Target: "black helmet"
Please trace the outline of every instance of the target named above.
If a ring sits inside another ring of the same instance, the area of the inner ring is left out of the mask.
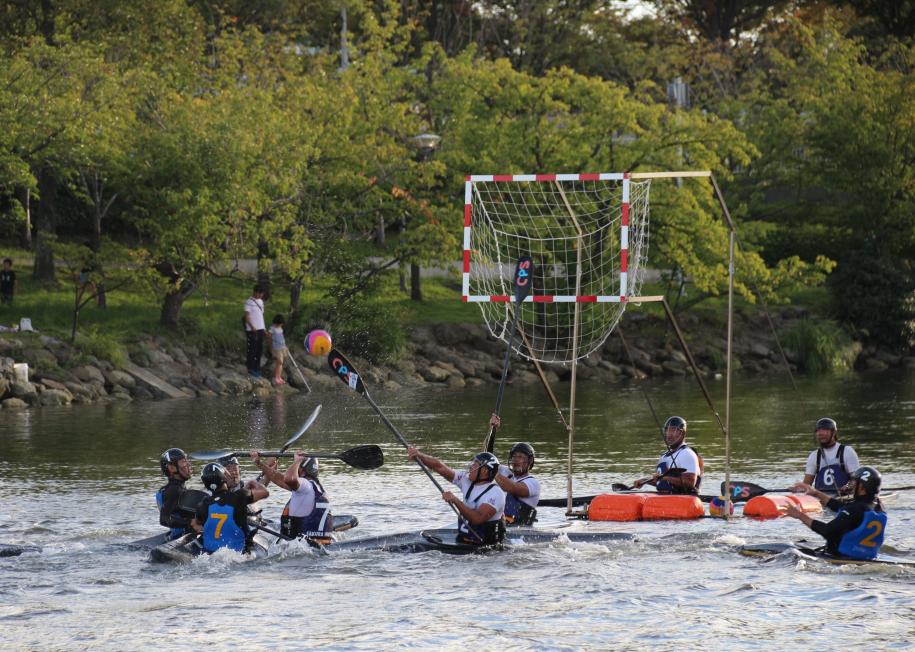
[[[304,470],[306,476],[317,479],[318,475],[318,462],[316,458],[312,457],[308,457],[302,461],[300,468]]]
[[[665,432],[667,429],[672,427],[680,430],[685,433],[687,430],[687,424],[686,420],[681,417],[677,416],[670,416],[664,424],[664,428]]]
[[[479,463],[480,468],[486,468],[490,470],[489,480],[493,480],[498,472],[499,468],[499,462],[497,458],[493,453],[485,452],[477,453],[473,459],[473,460]]]
[[[225,469],[221,464],[215,463],[210,463],[203,467],[201,475],[201,480],[207,490],[216,491],[226,482],[225,475]]]
[[[239,466],[238,458],[235,456],[225,456],[219,459],[219,463],[224,466],[230,465],[234,465]]]
[[[851,480],[859,484],[863,485],[866,491],[866,495],[870,498],[876,496],[880,488],[882,480],[880,473],[872,467],[863,466],[856,469],[851,475]]]
[[[167,468],[167,464],[176,464],[179,460],[188,458],[183,450],[179,448],[171,448],[163,452],[160,458],[160,465],[163,475],[169,476]]]
[[[825,417],[817,420],[814,431],[822,429],[829,430],[833,432],[837,432],[837,426],[836,421],[831,418]]]
[[[523,442],[518,442],[510,449],[509,460],[517,452],[523,453],[528,457],[529,461],[528,469],[532,469],[535,461],[535,452],[533,447],[529,443]]]

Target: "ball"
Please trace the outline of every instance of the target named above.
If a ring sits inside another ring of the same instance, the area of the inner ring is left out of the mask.
[[[324,356],[328,354],[332,347],[332,339],[329,333],[322,329],[316,329],[309,332],[306,336],[304,344],[308,354],[315,356]]]
[[[715,516],[723,516],[724,510],[725,500],[723,496],[719,496],[712,499],[709,504],[709,514]],[[734,505],[731,501],[730,508],[730,514],[733,515],[734,511]]]

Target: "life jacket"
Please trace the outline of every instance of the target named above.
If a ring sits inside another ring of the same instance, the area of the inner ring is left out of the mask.
[[[505,530],[505,519],[501,518],[476,525],[471,525],[462,518],[458,519],[458,542],[478,545],[488,545],[499,544],[504,540]],[[476,502],[490,490],[497,486],[495,482],[491,482],[484,490],[475,497]],[[465,493],[464,500],[466,504],[475,485],[471,484]]]
[[[168,529],[168,540],[174,540],[185,534],[188,530],[187,526],[180,527],[173,527]],[[164,486],[155,493],[155,498],[160,514],[164,506],[164,491],[166,487]],[[169,515],[171,519],[179,515],[175,512],[173,515]]]
[[[221,548],[228,548],[241,552],[245,551],[247,544],[247,534],[234,520],[235,507],[222,502],[228,494],[223,493],[213,498],[207,509],[208,518],[204,524],[202,537],[204,550],[211,553]]]
[[[837,549],[840,554],[848,558],[868,560],[876,558],[884,540],[887,517],[886,512],[878,512],[873,507],[864,512],[861,524],[856,528],[844,534],[840,540]]]
[[[319,539],[330,539],[329,534],[334,530],[333,517],[330,510],[331,506],[320,483],[307,478],[300,478],[300,482],[306,480],[312,484],[315,494],[315,507],[308,516],[294,517],[289,515],[289,502],[285,505],[281,518],[281,532],[286,536],[293,538],[302,536]]]
[[[518,526],[530,526],[536,521],[537,509],[523,502],[513,494],[506,492],[506,499],[504,511],[504,517],[506,524]],[[519,483],[530,476],[525,476],[514,480]]]
[[[704,461],[698,450],[683,443],[676,450],[671,452],[670,458],[672,463],[676,461],[676,454],[685,449],[690,449],[697,455],[699,471],[697,475],[695,486],[689,490],[681,486],[673,486],[662,477],[656,484],[656,488],[659,493],[685,495],[698,495],[704,469]],[[658,464],[656,471],[666,477],[679,477],[683,474],[684,469],[669,467],[666,461]]]
[[[840,443],[836,457],[837,463],[820,468],[824,455],[822,447],[817,450],[817,457],[816,464],[817,472],[814,481],[814,487],[819,490],[824,491],[837,491],[849,481],[850,476],[845,467],[844,459],[845,445]]]

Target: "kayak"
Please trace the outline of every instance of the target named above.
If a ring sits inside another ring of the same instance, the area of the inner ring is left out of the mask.
[[[196,533],[191,532],[171,541],[164,541],[152,546],[149,552],[149,561],[159,563],[186,563],[205,553],[199,538]],[[248,555],[258,559],[268,557],[273,546],[280,538],[264,530],[258,530],[253,536]],[[352,515],[334,515],[334,532],[341,532],[354,528],[358,523],[358,518]],[[135,547],[143,547],[146,543],[168,536],[165,534],[135,542],[129,545]],[[273,529],[270,525],[264,525]]]
[[[18,556],[24,553],[31,552],[40,552],[41,548],[36,546],[26,545],[0,544],[0,557],[9,557]]]
[[[801,557],[812,558],[839,565],[885,565],[909,567],[915,567],[915,559],[911,559],[882,554],[872,560],[855,559],[833,555],[820,548],[812,548],[802,542],[794,544],[776,543],[769,543],[740,546],[739,554],[746,556],[769,558],[786,552],[791,551]]]
[[[485,545],[477,545],[460,542],[457,538],[458,532],[456,528],[429,529],[416,532],[408,532],[335,542],[322,547],[326,552],[361,551],[376,551],[406,553],[418,553],[436,551],[448,554],[462,554],[483,553],[523,545],[546,543],[553,542],[563,538],[576,543],[605,543],[615,541],[633,541],[636,537],[629,533],[572,531],[563,528],[547,529],[527,527],[511,527],[507,530],[503,544]]]

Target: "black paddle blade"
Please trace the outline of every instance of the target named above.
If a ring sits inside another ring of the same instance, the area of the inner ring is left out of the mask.
[[[366,390],[359,374],[345,356],[336,349],[334,347],[328,355],[328,363],[331,369],[343,383],[358,393],[364,395]]]
[[[521,256],[517,262],[513,280],[515,302],[520,303],[531,293],[534,270],[533,259],[529,256]],[[516,306],[516,310],[520,309]]]
[[[735,503],[744,502],[752,498],[769,492],[769,490],[750,482],[739,482],[731,481],[730,486],[731,490],[730,493],[731,501]],[[725,481],[720,485],[721,495],[725,495],[727,489]]]
[[[375,445],[362,445],[348,450],[340,454],[338,458],[352,467],[365,470],[370,470],[382,467],[384,460],[383,452],[379,446]]]

